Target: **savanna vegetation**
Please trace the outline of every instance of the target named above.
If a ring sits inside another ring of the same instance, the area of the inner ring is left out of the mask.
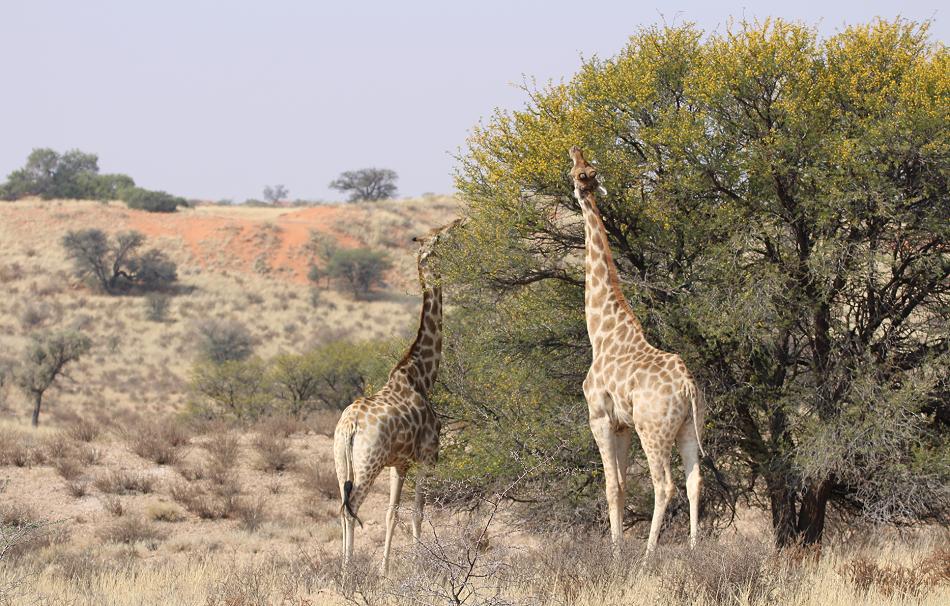
[[[136,186],[132,178],[123,174],[100,174],[97,155],[76,150],[70,150],[62,154],[48,148],[37,148],[31,152],[24,167],[10,173],[5,183],[0,184],[0,200],[15,200],[26,197],[39,197],[46,200],[57,199],[91,199],[105,201],[121,199],[131,208],[155,212],[173,212],[180,206],[188,206],[184,198],[173,196],[165,192],[148,190]]]

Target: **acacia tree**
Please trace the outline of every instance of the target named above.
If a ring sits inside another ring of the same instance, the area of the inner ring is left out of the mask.
[[[273,204],[277,203],[286,198],[289,194],[289,190],[282,183],[274,186],[265,186],[263,193],[264,199]]]
[[[330,187],[349,195],[348,202],[365,201],[374,201],[392,198],[396,195],[397,191],[396,183],[398,176],[396,172],[389,169],[366,168],[358,170],[343,172],[339,177],[330,183]]]
[[[44,395],[62,373],[66,365],[78,359],[89,350],[91,343],[88,337],[77,332],[66,331],[45,335],[35,336],[24,357],[14,377],[16,385],[33,401],[32,426],[37,428]]]
[[[127,291],[134,287],[146,289],[158,289],[166,287],[177,279],[177,266],[157,249],[150,249],[140,254],[139,250],[145,242],[145,235],[135,231],[120,232],[112,241],[101,229],[90,229],[70,231],[61,240],[68,257],[73,262],[76,275],[81,278],[88,278],[105,293],[114,294]]]
[[[948,190],[950,63],[946,47],[929,41],[926,26],[900,20],[853,27],[822,42],[810,27],[778,21],[742,25],[724,34],[705,35],[692,26],[641,30],[617,58],[588,61],[571,82],[534,92],[526,110],[500,114],[473,133],[457,179],[472,218],[459,250],[447,254],[443,273],[458,291],[457,339],[447,345],[442,406],[457,418],[472,420],[447,449],[447,469],[486,479],[515,472],[504,458],[550,457],[558,463],[557,483],[550,475],[531,478],[535,485],[561,486],[532,500],[575,498],[601,491],[580,386],[591,356],[583,324],[583,231],[567,174],[567,149],[576,142],[593,155],[607,191],[600,208],[624,287],[653,344],[682,354],[705,387],[710,404],[706,433],[710,493],[732,507],[739,500],[769,509],[778,545],[820,542],[829,505],[837,512],[899,523],[945,517],[950,507],[947,376],[950,353],[950,194]]]

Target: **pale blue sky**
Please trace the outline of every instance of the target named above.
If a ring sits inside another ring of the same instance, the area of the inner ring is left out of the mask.
[[[939,2],[818,1],[774,2],[627,2],[514,0],[377,2],[236,1],[170,0],[148,2],[132,0],[0,0],[0,178],[21,165],[33,147],[77,148],[99,154],[102,171],[128,173],[141,185],[202,199],[259,197],[265,184],[285,183],[293,197],[339,199],[327,185],[340,171],[367,166],[389,167],[400,173],[400,193],[452,192],[453,156],[472,126],[496,108],[519,108],[526,98],[516,85],[526,76],[541,80],[569,78],[580,65],[581,56],[612,56],[641,24],[694,21],[707,30],[722,29],[729,18],[777,16],[818,24],[824,35],[876,16],[934,20],[933,37],[946,42],[950,20]]]

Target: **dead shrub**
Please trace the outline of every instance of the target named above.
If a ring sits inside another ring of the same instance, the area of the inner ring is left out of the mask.
[[[81,498],[87,495],[89,490],[89,481],[84,478],[77,478],[70,480],[64,480],[64,484],[69,494],[75,498]]]
[[[205,475],[214,482],[218,484],[223,483],[226,478],[230,476],[238,462],[240,454],[240,438],[235,432],[227,432],[213,438],[205,444],[205,448],[208,452],[209,458]]]
[[[111,470],[97,477],[94,482],[95,487],[103,493],[120,495],[135,492],[146,494],[152,492],[154,485],[154,479],[147,474],[128,471]]]
[[[8,557],[14,560],[29,552],[40,550],[55,544],[61,544],[69,541],[70,535],[68,528],[61,524],[42,519],[30,508],[20,504],[10,503],[0,503],[0,560]]]
[[[336,474],[335,469],[328,464],[313,460],[301,466],[299,470],[300,478],[300,486],[311,493],[327,499],[334,499],[339,498],[339,486]]]
[[[132,450],[141,457],[152,461],[160,465],[166,465],[173,464],[179,461],[181,456],[180,447],[189,443],[190,433],[182,423],[172,419],[166,419],[154,424],[142,425],[139,429],[133,432],[129,439]]]
[[[172,485],[170,491],[172,498],[190,512],[202,519],[217,519],[231,517],[237,510],[241,493],[241,488],[235,477],[231,476],[218,485],[212,485],[210,490],[198,485],[180,481]]]
[[[257,424],[256,430],[260,433],[268,433],[285,437],[289,437],[297,433],[301,433],[306,431],[307,427],[302,421],[292,416],[288,415],[277,414],[267,417]]]
[[[130,545],[141,542],[156,542],[164,539],[166,534],[162,529],[156,526],[151,522],[137,516],[126,516],[110,524],[99,531],[98,535],[102,540],[113,543],[129,544]]]
[[[159,502],[150,504],[146,509],[146,516],[153,521],[158,521],[174,523],[180,522],[185,519],[184,513],[176,506],[170,503]]]
[[[104,509],[116,517],[120,517],[125,513],[124,506],[120,499],[116,496],[112,495],[104,495],[99,497]]]
[[[99,424],[83,417],[76,417],[69,425],[65,431],[68,436],[74,440],[88,443],[93,441],[101,434],[101,428]]]
[[[291,467],[296,460],[296,456],[291,450],[291,445],[288,439],[279,435],[264,432],[259,434],[253,443],[258,453],[260,466],[264,471],[273,472],[284,471]]]
[[[25,467],[32,465],[36,462],[35,447],[32,440],[21,432],[6,428],[0,428],[0,465],[8,466]]]
[[[253,499],[249,498],[239,499],[236,505],[234,513],[240,522],[243,529],[251,533],[256,532],[267,519],[266,512],[266,498],[262,496]]]
[[[339,411],[323,410],[317,410],[310,415],[307,421],[308,426],[317,434],[332,437],[334,434],[336,425],[340,417]]]
[[[76,449],[75,442],[64,432],[61,431],[44,438],[41,445],[42,455],[46,460],[54,462],[61,459],[70,458],[74,453]]]
[[[77,479],[83,472],[83,468],[77,460],[69,456],[55,459],[52,462],[52,466],[61,477],[67,481],[72,481]]]
[[[938,549],[922,560],[918,565],[906,566],[895,564],[887,564],[875,562],[865,557],[857,557],[848,562],[839,573],[846,578],[860,591],[865,594],[869,593],[872,589],[887,597],[898,596],[909,598],[921,597],[930,591],[934,586],[950,582],[950,549]]]
[[[784,566],[772,547],[766,544],[747,539],[730,543],[702,542],[692,549],[685,545],[665,546],[657,549],[656,553],[645,562],[646,570],[657,575],[661,583],[677,603],[693,604],[698,596],[703,596],[708,604],[765,603],[781,602],[780,592],[793,590],[796,585],[796,579],[789,568]]]

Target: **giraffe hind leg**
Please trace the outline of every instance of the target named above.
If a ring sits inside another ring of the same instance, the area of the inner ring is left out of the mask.
[[[647,458],[654,491],[654,509],[646,551],[647,555],[651,554],[657,544],[666,509],[674,490],[671,474],[670,458],[672,443],[653,440],[644,442],[644,451]]]
[[[694,547],[698,538],[699,530],[699,506],[702,489],[702,480],[699,463],[699,445],[696,438],[696,433],[690,417],[679,430],[677,437],[677,445],[683,464],[686,481],[686,488],[690,511],[690,546]]]
[[[389,567],[392,537],[398,516],[398,508],[406,472],[406,470],[395,467],[390,467],[390,501],[386,516],[386,530],[382,568],[382,574],[385,575],[389,573]]]

